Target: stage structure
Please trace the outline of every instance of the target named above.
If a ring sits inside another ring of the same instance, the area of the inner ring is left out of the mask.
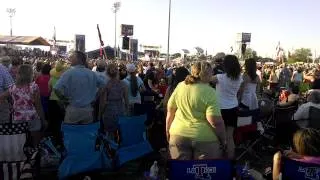
[[[132,40],[132,36],[134,35],[134,27],[133,25],[121,24],[121,28],[122,44],[122,49],[127,51],[127,55],[128,54],[130,53],[130,57],[127,56],[126,59],[129,60],[133,57],[133,50],[138,49],[133,47],[137,45],[137,40],[135,39]],[[135,54],[137,54],[136,52]]]
[[[85,43],[85,35],[75,35],[75,46],[74,50],[84,52],[84,54],[86,49],[85,46],[86,48]]]
[[[238,32],[236,41],[237,49],[236,47],[237,51],[237,54],[241,55],[240,56],[239,58],[242,60],[244,60],[245,57],[244,57],[247,47],[250,45],[251,41],[251,33],[247,33],[241,32],[243,33],[239,33]]]
[[[142,45],[141,43],[140,47],[140,51],[144,52],[145,54],[145,56],[147,56],[151,59],[157,60],[160,56],[160,52],[162,47],[161,46],[153,45]]]

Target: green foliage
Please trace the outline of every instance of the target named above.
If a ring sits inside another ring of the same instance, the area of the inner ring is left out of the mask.
[[[172,55],[173,59],[180,58],[181,56],[181,54],[179,53],[175,53]]]
[[[311,49],[305,48],[299,48],[301,49],[296,49],[291,55],[288,60],[289,63],[302,62],[312,62],[312,58],[311,58],[312,56]]]
[[[244,56],[244,59],[253,58],[259,59],[258,58],[258,56],[256,51],[250,48],[247,48]],[[235,53],[236,56],[239,57],[240,57],[240,54],[239,53]]]

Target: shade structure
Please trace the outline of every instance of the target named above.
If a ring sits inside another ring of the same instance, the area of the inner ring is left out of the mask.
[[[42,46],[50,46],[50,43],[49,43],[43,38],[39,36],[4,36],[0,35],[0,44],[10,44],[25,45]]]

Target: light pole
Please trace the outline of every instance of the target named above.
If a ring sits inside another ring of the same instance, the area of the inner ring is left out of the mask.
[[[169,10],[168,25],[168,33],[167,48],[167,63],[171,62],[170,61],[170,49],[169,51],[170,47],[170,33],[171,19],[171,0],[169,0]]]
[[[117,12],[119,11],[121,4],[120,2],[114,2],[112,8],[112,10],[115,15],[115,27],[114,42],[114,56],[116,59],[117,53],[117,45],[116,47],[117,42],[116,44],[117,38]]]
[[[10,36],[12,36],[12,19],[16,12],[16,9],[14,8],[7,8],[7,10],[6,10],[9,15],[10,21]]]

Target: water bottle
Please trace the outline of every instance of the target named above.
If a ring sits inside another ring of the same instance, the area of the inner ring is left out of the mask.
[[[159,168],[157,162],[158,161],[154,161],[154,164],[151,166],[150,171],[150,175],[149,176],[150,178],[155,180],[158,179]]]
[[[251,180],[250,176],[251,177],[249,170],[250,170],[249,162],[247,161],[246,161],[245,165],[242,170],[241,175],[241,179],[244,180]]]

